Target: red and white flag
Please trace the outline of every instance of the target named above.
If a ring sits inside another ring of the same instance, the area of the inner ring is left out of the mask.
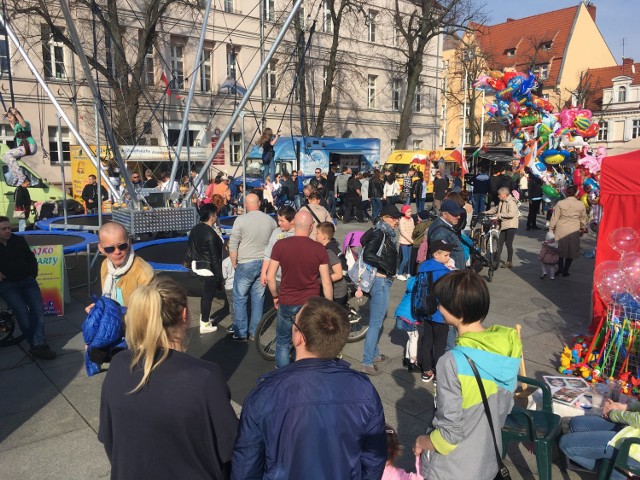
[[[171,96],[170,82],[164,70],[164,68],[161,75],[161,81],[165,84],[166,92],[167,96]]]
[[[450,155],[460,166],[462,171],[462,175],[465,175],[469,171],[467,162],[465,157],[463,148],[459,147],[452,151]]]

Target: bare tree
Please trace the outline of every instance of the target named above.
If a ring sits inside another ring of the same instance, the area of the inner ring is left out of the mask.
[[[199,4],[182,0],[150,0],[140,4],[140,11],[133,12],[136,18],[137,25],[128,24],[126,20],[131,12],[126,12],[121,9],[123,3],[116,0],[93,1],[89,0],[79,0],[72,6],[76,11],[76,18],[80,19],[76,25],[89,63],[107,83],[114,94],[112,97],[111,114],[116,141],[123,144],[135,144],[142,124],[137,120],[142,108],[143,95],[150,83],[145,62],[148,52],[152,51],[158,40],[158,23],[167,18],[169,12],[175,13],[175,9],[197,10],[203,8]],[[49,35],[74,53],[78,52],[63,26],[64,20],[54,2],[47,2],[43,0],[10,0],[12,4],[9,8],[14,20],[24,16],[20,21],[39,29],[41,23],[47,26],[42,35]],[[110,47],[98,49],[93,48],[99,40]],[[91,21],[95,21],[98,28],[91,27]],[[49,38],[41,38],[45,45]],[[132,35],[131,30],[137,33]]]
[[[407,86],[403,102],[396,144],[398,149],[404,149],[411,134],[411,124],[416,91],[424,66],[424,59],[426,48],[431,40],[441,35],[453,35],[457,32],[466,30],[468,22],[473,18],[478,18],[479,14],[478,10],[474,8],[472,0],[417,0],[412,3],[416,6],[412,12],[406,13],[401,7],[400,0],[395,0],[394,25],[407,46],[402,51],[405,56],[402,66],[407,78]]]

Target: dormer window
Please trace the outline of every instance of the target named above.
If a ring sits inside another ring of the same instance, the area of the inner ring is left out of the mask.
[[[551,49],[553,44],[553,42],[551,41],[545,41],[540,44],[540,49],[543,50],[547,51]]]
[[[539,80],[544,80],[548,79],[549,69],[549,65],[547,64],[539,64],[535,66],[534,71],[538,76]]]
[[[516,48],[512,48],[505,50],[504,54],[509,57],[511,57],[515,56],[516,50]]]
[[[619,103],[623,103],[627,101],[626,99],[627,95],[627,91],[626,87],[622,86],[618,88],[618,101]]]

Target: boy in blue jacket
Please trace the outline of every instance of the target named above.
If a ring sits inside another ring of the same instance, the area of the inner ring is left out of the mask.
[[[423,319],[423,332],[420,340],[421,346],[421,356],[422,378],[422,382],[431,382],[435,377],[435,367],[439,359],[444,353],[446,349],[449,326],[445,323],[441,313],[437,311],[428,319]],[[456,268],[452,266],[450,255],[453,249],[453,245],[443,240],[435,240],[429,244],[429,249],[432,253],[432,258],[427,260],[421,264],[418,270],[418,275],[423,273],[426,275],[431,272],[431,282],[433,283]]]

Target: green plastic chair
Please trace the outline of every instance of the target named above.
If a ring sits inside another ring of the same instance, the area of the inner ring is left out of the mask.
[[[536,457],[539,480],[552,480],[551,468],[553,448],[561,433],[561,417],[553,413],[551,391],[548,385],[537,380],[519,375],[518,382],[541,388],[543,395],[542,410],[530,410],[515,406],[507,417],[505,424],[502,429],[502,458],[506,457],[508,444],[524,442],[531,444]]]
[[[640,468],[632,467],[629,464],[629,453],[630,449],[633,444],[640,444],[640,438],[626,438],[621,445],[617,453],[613,459],[602,459],[598,472],[598,480],[606,480],[610,479],[612,474],[615,469],[619,469],[623,470],[623,473],[629,472],[635,475],[640,475]]]

